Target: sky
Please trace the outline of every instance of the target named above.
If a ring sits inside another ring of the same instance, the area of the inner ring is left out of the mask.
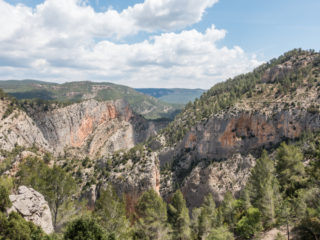
[[[294,48],[313,49],[319,52],[320,34],[320,0],[155,0],[0,0],[0,79],[34,79],[61,83],[66,82],[88,80],[102,82],[111,82],[138,88],[156,87],[167,88],[177,87],[184,88],[200,88],[207,89],[228,78],[250,71],[261,64]]]

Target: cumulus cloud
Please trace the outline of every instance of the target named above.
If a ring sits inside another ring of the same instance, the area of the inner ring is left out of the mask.
[[[220,48],[215,44],[226,36],[226,31],[218,29],[213,25],[203,33],[196,30],[180,31],[175,33],[169,31],[183,28],[201,20],[203,14],[206,8],[211,7],[218,0],[147,0],[143,3],[135,5],[120,12],[110,9],[101,13],[97,13],[83,1],[77,0],[47,0],[32,9],[21,4],[14,6],[0,0],[0,79],[7,79],[35,78],[42,80],[64,81],[85,80],[110,81],[137,87],[196,87],[207,88],[219,81],[250,70],[261,63],[253,56],[249,56],[239,47],[228,48],[224,47]],[[125,40],[115,41],[125,36],[136,34],[141,31],[154,32],[149,38],[141,42],[133,44],[126,44]]]

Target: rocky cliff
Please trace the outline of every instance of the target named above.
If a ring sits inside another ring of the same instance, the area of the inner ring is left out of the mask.
[[[156,133],[160,128],[165,126],[166,122],[149,121],[138,115],[132,112],[128,104],[121,100],[101,102],[94,100],[90,100],[70,105],[66,107],[55,107],[51,109],[45,109],[38,107],[29,105],[25,107],[26,111],[18,108],[13,111],[9,116],[3,117],[7,107],[10,103],[7,101],[1,101],[2,109],[0,113],[1,120],[0,144],[1,148],[7,150],[11,150],[17,145],[30,147],[34,144],[46,151],[49,151],[56,155],[63,154],[67,151],[79,156],[88,156],[92,158],[113,153],[115,151],[122,149],[128,149],[145,140]]]
[[[163,135],[159,135],[149,146],[158,152],[160,166],[162,170],[160,192],[167,199],[176,188],[181,188],[186,198],[188,206],[193,207],[200,205],[204,196],[211,193],[218,203],[222,200],[225,193],[230,190],[237,197],[245,185],[251,170],[260,154],[262,149],[273,149],[283,141],[299,139],[304,133],[318,131],[320,127],[320,118],[319,77],[320,59],[319,54],[305,53],[298,55],[290,53],[259,68],[251,74],[241,76],[216,86],[192,105],[188,106],[165,131]],[[179,140],[172,143],[172,136]]]
[[[28,188],[24,186],[20,186],[18,189],[17,194],[8,196],[12,203],[12,207],[8,211],[9,213],[13,211],[17,212],[23,216],[27,221],[30,221],[42,228],[44,232],[48,234],[53,233],[54,229],[53,228],[51,212],[47,202],[45,200],[44,196],[33,189],[32,188]]]

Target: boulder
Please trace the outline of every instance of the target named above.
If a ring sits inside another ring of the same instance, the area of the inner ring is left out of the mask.
[[[12,207],[8,210],[8,214],[13,211],[17,212],[22,215],[23,218],[34,223],[36,225],[41,227],[45,233],[49,234],[53,232],[54,230],[52,222],[52,217],[50,209],[46,200],[43,195],[31,188],[24,186],[20,186],[16,195],[10,195],[9,197],[12,203]]]

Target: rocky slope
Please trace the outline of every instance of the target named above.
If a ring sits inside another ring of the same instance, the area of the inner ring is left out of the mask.
[[[45,109],[41,106],[29,105],[24,106],[26,111],[16,108],[7,116],[5,116],[6,110],[10,105],[10,100],[1,100],[0,117],[1,118],[0,145],[1,149],[9,151],[13,149],[16,145],[30,147],[34,144],[44,150],[51,152],[55,155],[62,155],[67,151],[77,156],[88,156],[92,158],[110,154],[121,149],[128,149],[145,140],[156,133],[161,127],[165,126],[166,122],[156,121],[148,121],[138,115],[133,113],[128,104],[121,100],[103,102],[94,100],[89,100],[64,107],[54,107],[49,109]]]
[[[169,199],[172,192],[178,188],[182,189],[189,207],[199,206],[204,196],[211,192],[217,202],[221,201],[228,190],[238,197],[246,182],[257,157],[259,157],[262,149],[272,149],[283,141],[299,139],[306,132],[320,130],[320,100],[319,96],[320,68],[320,54],[306,51],[295,50],[258,68],[252,73],[246,74],[217,85],[207,92],[197,101],[188,105],[164,131],[144,146],[145,151],[150,148],[154,152],[152,156],[140,162],[135,162],[127,169],[123,169],[123,176],[130,175],[133,168],[137,165],[156,162],[160,171],[160,186],[156,186],[164,198]],[[156,174],[149,174],[150,178],[148,182],[149,186],[155,188]],[[141,182],[140,174],[134,174],[132,182]],[[123,181],[122,189],[127,189],[131,182]],[[123,161],[123,157],[118,157],[115,161]],[[129,160],[135,157],[130,156]],[[145,185],[141,189],[146,189]]]
[[[8,115],[6,109],[8,102],[3,101],[1,132],[2,136],[0,143],[3,149],[13,148],[15,143],[31,146],[34,142],[46,151],[50,151],[58,155],[67,152],[79,156],[89,156],[94,159],[93,164],[83,164],[82,168],[73,163],[68,167],[81,174],[83,190],[93,203],[101,188],[108,184],[114,185],[118,193],[125,193],[128,199],[135,199],[142,192],[152,187],[166,199],[170,199],[171,193],[178,188],[182,189],[189,207],[199,206],[204,196],[211,193],[219,204],[227,190],[238,196],[247,180],[251,170],[262,149],[271,150],[283,141],[299,139],[306,132],[320,130],[320,54],[312,51],[294,50],[257,68],[252,72],[216,85],[193,103],[188,105],[159,135],[153,134],[167,123],[147,121],[140,116],[133,113],[124,101],[97,101],[92,99],[64,107],[56,107],[48,108],[25,105],[25,111],[15,110]],[[147,140],[150,136],[154,136],[143,144],[136,144]],[[129,151],[124,150],[132,147]]]
[[[54,230],[52,222],[52,218],[49,206],[45,200],[44,196],[33,189],[32,188],[28,188],[24,186],[19,186],[17,193],[9,196],[10,200],[12,203],[12,208],[8,209],[8,213],[13,212],[11,211],[17,212],[23,216],[26,220],[32,222],[43,229],[44,232],[48,234],[53,233]]]

